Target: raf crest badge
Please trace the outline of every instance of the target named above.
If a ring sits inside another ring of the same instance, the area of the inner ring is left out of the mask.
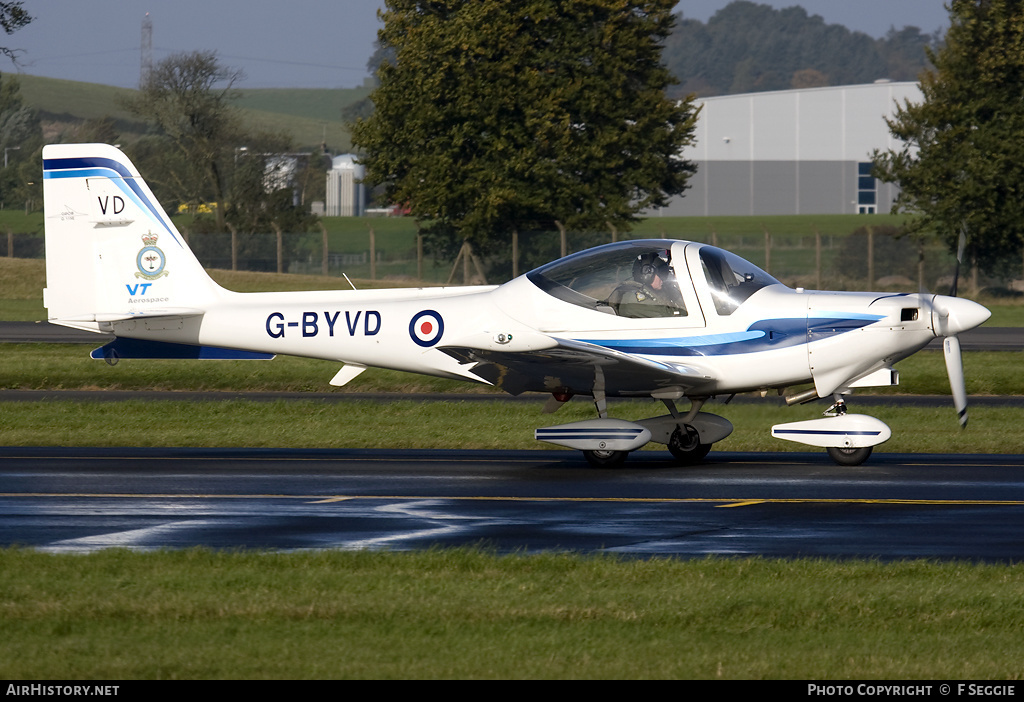
[[[169,274],[165,269],[166,260],[165,255],[156,245],[159,236],[149,232],[141,237],[145,246],[137,254],[137,265],[138,271],[134,276],[148,280],[154,280]]]

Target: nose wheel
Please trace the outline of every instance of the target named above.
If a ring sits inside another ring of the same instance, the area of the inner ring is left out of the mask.
[[[867,447],[854,448],[842,447],[827,447],[827,453],[836,464],[844,466],[857,466],[862,464],[870,457],[873,447],[869,446]]]
[[[835,404],[825,413],[823,418],[780,424],[772,427],[772,437],[796,442],[825,449],[834,463],[843,466],[859,466],[872,455],[873,447],[887,441],[891,436],[891,430],[883,421],[867,415],[848,413],[845,402],[837,395]]]
[[[874,446],[864,447],[826,447],[827,453],[836,464],[844,466],[857,466],[863,464],[871,455]],[[840,397],[836,396],[834,405],[823,414],[827,416],[845,416],[847,412],[846,402]]]

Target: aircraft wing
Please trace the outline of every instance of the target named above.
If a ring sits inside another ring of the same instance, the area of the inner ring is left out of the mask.
[[[515,396],[526,391],[553,391],[560,388],[571,388],[576,394],[588,394],[599,388],[610,396],[649,396],[653,394],[680,391],[686,394],[700,393],[716,380],[707,370],[691,364],[666,363],[582,341],[546,336],[547,344],[535,343],[524,349],[502,349],[493,344],[449,344],[437,348],[464,364],[473,364],[469,372]]]

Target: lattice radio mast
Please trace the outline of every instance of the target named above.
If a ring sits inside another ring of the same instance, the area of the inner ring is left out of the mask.
[[[140,55],[141,53],[140,87],[145,85],[148,80],[153,68],[152,59],[152,21],[147,11],[142,23]]]

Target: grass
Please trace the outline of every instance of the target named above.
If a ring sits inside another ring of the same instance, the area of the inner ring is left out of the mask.
[[[1005,304],[999,304],[991,302],[985,302],[992,313],[992,317],[984,326],[989,327],[1024,327],[1024,305],[1011,303]]]
[[[1024,645],[1024,571],[1018,566],[916,561],[888,563],[807,559],[631,559],[563,553],[503,556],[472,548],[403,553],[331,551],[291,553],[191,550],[143,553],[118,550],[63,556],[10,547],[0,551],[0,678],[13,680],[272,679],[886,679],[890,680],[1019,679]],[[591,417],[589,403],[573,402],[551,418],[539,414],[540,406],[497,402],[194,402],[10,402],[0,412],[0,441],[7,445],[132,445],[534,448],[533,427]],[[952,410],[880,407],[871,410],[897,432],[880,450],[905,451],[1019,452],[1020,409],[974,408],[971,429],[958,432]],[[733,421],[737,432],[719,446],[724,450],[805,450],[766,436],[772,422],[812,417],[821,409],[808,406],[785,409],[766,403],[710,406]],[[616,415],[636,419],[660,412],[656,403],[615,403]],[[186,377],[179,372],[167,375],[180,388]],[[81,346],[56,348],[55,360]]]
[[[640,679],[1019,679],[1024,646],[1024,569],[955,563],[737,559],[643,560],[561,554],[499,556],[483,550],[460,549],[401,554],[365,552],[263,553],[192,550],[144,554],[115,550],[77,556],[56,556],[18,549],[0,550],[0,677],[10,680],[264,679],[357,678],[396,679],[511,678]]]
[[[505,394],[489,386],[382,369],[369,369],[341,389],[332,388],[327,383],[340,367],[337,362],[282,356],[270,361],[205,361],[126,359],[111,367],[88,356],[93,345],[75,344],[7,344],[0,356],[0,389],[123,390],[199,391],[328,392],[343,394],[350,392],[387,392],[404,393],[437,392]],[[975,395],[1024,395],[1024,352],[1014,351],[965,352],[964,363],[968,394]],[[874,394],[907,394],[946,395],[950,393],[942,352],[925,350],[897,364],[901,385],[883,389],[871,389]],[[853,397],[868,394],[866,388]]]
[[[55,121],[67,124],[93,119],[112,118],[117,122],[119,128],[131,134],[143,134],[146,127],[121,106],[121,101],[137,91],[105,85],[20,74],[13,77],[19,82],[21,95],[26,105],[38,111],[45,122]],[[6,74],[4,80],[13,76]]]
[[[278,88],[262,89],[246,89],[243,83],[240,97],[237,102],[238,106],[245,109],[311,119],[326,122],[340,122],[343,110],[354,103],[367,98],[372,90],[366,87],[329,89]]]
[[[562,554],[503,556],[469,550],[410,553],[250,553],[197,550],[157,553],[108,551],[81,556],[57,556],[19,549],[0,550],[0,678],[17,679],[558,678],[1018,679],[1021,673],[1024,576],[1020,568],[956,563],[789,560],[630,560]],[[592,416],[588,403],[572,403],[553,418],[542,417],[538,405],[448,403],[168,402],[7,402],[0,420],[0,442],[11,445],[72,445],[466,446],[468,441],[480,447],[534,447],[533,426]],[[122,364],[113,369],[85,358],[84,347],[6,346],[0,364],[3,387],[248,388],[320,390],[336,368],[327,363],[284,358],[267,364]],[[844,235],[874,218],[647,219],[633,235],[716,240],[763,264],[763,228],[774,232],[773,271],[808,265],[808,251],[786,252],[800,237]],[[1019,410],[972,408],[972,427],[963,434],[953,429],[952,410],[878,409],[875,413],[898,431],[884,451],[1019,451]],[[335,118],[339,95],[316,95],[321,104],[293,112],[310,95],[248,90],[242,102],[259,125],[292,130],[298,144],[347,146],[347,134]],[[114,114],[124,132],[142,128],[116,109],[117,89],[22,76],[22,94],[50,120],[65,122]],[[816,407],[781,409],[767,404],[708,407],[733,419],[738,431],[720,446],[726,450],[779,450],[796,446],[766,438],[767,427],[782,416],[795,420],[815,415]],[[0,260],[0,320],[40,320],[43,261]],[[407,251],[414,246],[415,225],[409,220],[334,220],[327,220],[331,251],[361,253],[373,225],[379,251]],[[969,391],[1020,394],[1019,354],[967,355]],[[377,371],[362,374],[352,389],[401,391],[452,390],[454,384]],[[321,278],[275,279],[217,272],[214,277],[235,290],[320,289],[337,286]],[[921,354],[900,365],[913,387],[945,393],[941,359]],[[41,233],[42,214],[0,212],[0,231]],[[996,306],[993,326],[1024,326],[1024,304]],[[650,403],[627,403],[615,409],[635,418],[661,412]]]
[[[26,259],[1,257],[0,262],[0,299],[4,302],[14,300],[35,302],[38,306],[39,311],[45,313],[42,303],[42,290],[45,285],[45,261],[41,259]]]
[[[13,389],[159,390],[164,391],[199,390],[204,391],[327,392],[332,390],[328,383],[340,366],[334,362],[283,356],[270,361],[214,361],[208,362],[123,360],[113,367],[88,357],[91,345],[12,344],[5,346],[0,358],[0,388]],[[374,369],[362,374],[346,386],[347,390],[363,392],[463,392],[484,391],[486,386],[404,373]]]
[[[194,401],[175,400],[171,394],[165,400],[89,401],[25,401],[0,403],[0,443],[9,446],[172,446],[282,448],[476,449],[513,450],[549,449],[553,446],[533,440],[534,428],[594,418],[590,402],[575,401],[552,416],[541,414],[542,397],[535,403],[449,401],[441,402],[349,400],[333,403],[305,400],[252,401],[235,399]],[[952,407],[929,408],[886,405],[859,406],[853,402],[853,411],[861,409],[889,424],[894,438],[875,449],[879,452],[913,453],[1021,453],[1019,429],[1024,419],[1024,409],[1005,407],[971,407],[969,429],[960,431]],[[705,410],[726,417],[735,425],[734,434],[714,446],[716,451],[815,451],[806,446],[770,437],[772,424],[819,417],[826,405],[782,408],[772,402],[756,403],[708,403]],[[614,417],[633,420],[665,414],[662,404],[651,401],[612,403]],[[649,444],[647,449],[663,451],[664,445]]]

